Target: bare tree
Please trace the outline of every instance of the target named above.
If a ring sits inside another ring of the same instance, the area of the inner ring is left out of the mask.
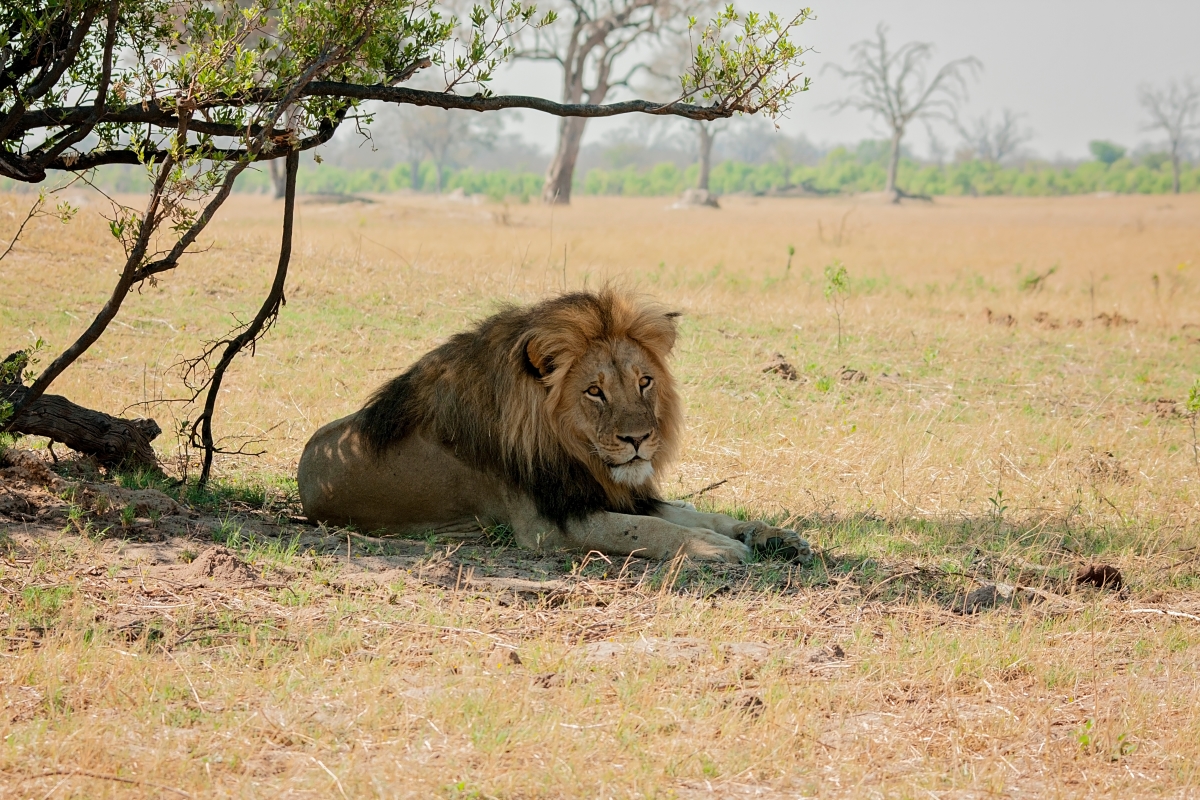
[[[685,71],[692,60],[691,28],[667,28],[661,35],[662,43],[645,65],[644,86],[637,87],[649,96],[667,101],[679,93],[679,75]],[[713,145],[718,134],[725,130],[727,120],[715,121],[695,121],[692,125],[696,135],[696,152],[698,167],[697,189],[708,192],[711,172]],[[717,7],[719,0],[697,0],[689,12],[693,14],[708,14]]]
[[[930,124],[926,120],[925,127],[928,143],[929,157],[940,169],[944,164],[947,153],[947,148],[944,142],[938,137]]]
[[[927,74],[927,64],[933,56],[933,43],[908,42],[893,52],[889,48],[887,27],[882,23],[877,27],[875,38],[861,41],[850,47],[854,66],[847,68],[833,64],[827,66],[856,84],[856,93],[830,105],[837,112],[848,108],[870,113],[884,121],[890,131],[891,147],[885,190],[896,203],[905,193],[896,186],[896,179],[902,139],[913,120],[937,118],[952,120],[967,94],[968,77],[975,77],[982,68],[981,61],[971,56],[947,62],[930,78]]]
[[[1166,134],[1173,171],[1173,190],[1177,195],[1181,190],[1180,179],[1181,165],[1186,145],[1194,132],[1200,129],[1200,86],[1189,76],[1181,81],[1172,81],[1167,88],[1156,89],[1145,85],[1139,89],[1138,98],[1140,103],[1150,116],[1150,121],[1146,126],[1146,130],[1161,130]]]
[[[562,67],[562,102],[573,104],[602,104],[613,89],[627,86],[631,78],[646,65],[641,58],[618,75],[618,61],[640,41],[659,35],[669,25],[686,28],[687,17],[706,4],[705,0],[560,0],[555,4],[560,20],[558,24],[534,31],[532,47],[516,51],[518,58],[553,61]],[[546,175],[542,196],[545,203],[569,204],[574,172],[586,124],[584,118],[564,118],[560,121],[557,148]]]
[[[955,118],[952,123],[962,139],[974,156],[985,162],[1000,163],[1014,155],[1021,147],[1032,139],[1032,130],[1020,127],[1023,115],[1006,108],[1002,112],[1000,121],[993,123],[989,113],[967,123]]]

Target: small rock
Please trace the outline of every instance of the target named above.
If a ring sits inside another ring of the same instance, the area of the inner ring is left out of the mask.
[[[1087,470],[1093,479],[1120,484],[1129,484],[1133,479],[1128,469],[1109,451],[1096,451],[1089,448]]]
[[[781,353],[776,353],[769,362],[764,365],[761,371],[764,373],[773,373],[777,374],[785,380],[792,381],[796,381],[800,377],[795,367],[785,360],[785,356]]]
[[[982,586],[968,593],[964,598],[958,610],[964,614],[973,614],[996,607],[1002,603],[1012,603],[1016,598],[1016,587],[1002,583],[995,583]]]
[[[1051,317],[1048,312],[1043,311],[1035,314],[1034,321],[1043,327],[1050,329],[1057,329],[1061,327],[1061,323],[1058,319]]]
[[[772,649],[768,644],[759,642],[732,642],[719,645],[719,649],[728,656],[747,659],[757,662],[765,661],[772,654]]]
[[[1014,326],[1018,320],[1010,314],[998,314],[994,312],[989,308],[985,308],[985,313],[988,323],[1008,327]]]
[[[1183,414],[1182,404],[1178,403],[1172,399],[1168,398],[1160,398],[1154,402],[1154,410],[1156,415],[1160,418],[1167,419],[1184,415]]]
[[[1099,322],[1106,328],[1120,327],[1138,324],[1138,320],[1125,317],[1115,310],[1111,315],[1107,313],[1103,312],[1095,317],[1095,320]]]
[[[1123,576],[1119,569],[1110,565],[1100,564],[1092,564],[1080,568],[1076,573],[1075,582],[1077,586],[1091,585],[1103,589],[1118,591],[1123,587]]]
[[[558,687],[564,685],[565,681],[561,675],[557,673],[547,673],[535,677],[533,681],[535,687],[546,689]]]
[[[866,374],[856,369],[847,367],[843,367],[839,373],[839,380],[843,382],[853,383],[864,382],[868,379]]]

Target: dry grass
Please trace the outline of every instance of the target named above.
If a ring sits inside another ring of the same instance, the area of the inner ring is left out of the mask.
[[[130,795],[283,796],[601,797],[951,795],[1193,795],[1200,780],[1200,620],[1200,597],[1200,474],[1180,407],[1200,354],[1200,196],[1176,198],[955,199],[895,208],[861,202],[729,199],[723,211],[665,211],[662,201],[583,198],[573,208],[491,207],[393,196],[372,204],[302,205],[289,302],[273,335],[230,375],[216,427],[228,436],[262,438],[267,456],[220,462],[225,486],[255,486],[255,510],[227,502],[159,543],[146,543],[93,509],[94,527],[12,523],[0,578],[8,651],[0,654],[0,776],[11,797]],[[702,498],[719,507],[789,520],[807,530],[825,559],[810,571],[769,563],[728,570],[572,563],[484,547],[367,541],[321,530],[287,550],[289,478],[306,437],[453,330],[506,302],[608,280],[630,284],[687,311],[675,365],[689,403],[689,438],[669,491],[681,496],[726,479]],[[254,308],[272,269],[279,205],[238,196],[216,231],[212,249],[131,301],[120,324],[55,387],[76,401],[115,412],[144,399],[159,420],[186,417],[172,365]],[[113,244],[92,205],[68,230],[45,223],[6,261],[0,330],[14,349],[35,333],[61,347],[107,292]],[[261,533],[233,544],[278,587],[238,589],[171,585],[155,569],[240,525]],[[1041,602],[966,617],[952,611],[964,592],[998,579],[1042,588]],[[821,271],[838,258],[854,279],[840,352]],[[1094,557],[1121,567],[1124,592],[1070,591],[1070,569]],[[656,646],[590,661],[588,643],[646,638]],[[762,370],[779,353],[800,379]],[[174,460],[177,444],[168,432],[159,447]],[[679,651],[678,636],[710,643]]]

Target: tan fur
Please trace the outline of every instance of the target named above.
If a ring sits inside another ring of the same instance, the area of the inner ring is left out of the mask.
[[[676,337],[675,315],[620,292],[566,294],[526,309],[508,308],[427,354],[402,375],[381,388],[361,411],[323,427],[308,443],[300,461],[298,480],[304,510],[312,520],[399,533],[469,532],[494,523],[511,526],[520,545],[532,548],[571,548],[666,558],[682,553],[705,560],[744,561],[753,547],[779,541],[803,558],[810,551],[796,533],[662,502],[656,479],[676,454],[683,423],[680,400],[667,361]]]

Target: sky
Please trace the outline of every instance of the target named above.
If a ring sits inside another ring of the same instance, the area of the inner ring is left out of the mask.
[[[1200,80],[1200,0],[1141,0],[1136,4],[1109,0],[1008,0],[1004,3],[961,0],[809,0],[816,18],[804,24],[793,39],[813,49],[806,57],[806,73],[812,77],[812,90],[798,97],[780,129],[825,145],[882,137],[884,130],[862,113],[848,110],[836,115],[824,106],[844,95],[849,87],[835,74],[821,69],[827,63],[847,64],[850,44],[873,36],[877,23],[888,24],[893,45],[916,40],[936,44],[934,65],[970,54],[983,61],[984,70],[972,88],[965,114],[968,118],[1009,108],[1024,115],[1024,123],[1035,134],[1028,147],[1043,158],[1086,159],[1091,139],[1108,139],[1130,147],[1157,137],[1142,130],[1146,120],[1136,100],[1137,87],[1143,83],[1158,84],[1190,74]],[[496,77],[495,91],[541,95],[557,100],[560,78],[556,65],[536,62],[514,64]],[[527,110],[507,126],[549,151],[557,128],[556,120]],[[743,0],[738,7],[793,15],[801,4],[792,0]],[[590,123],[588,139],[598,140],[625,122]],[[926,137],[920,125],[905,144],[923,155]],[[935,133],[948,144],[956,140],[950,128],[943,127]]]

